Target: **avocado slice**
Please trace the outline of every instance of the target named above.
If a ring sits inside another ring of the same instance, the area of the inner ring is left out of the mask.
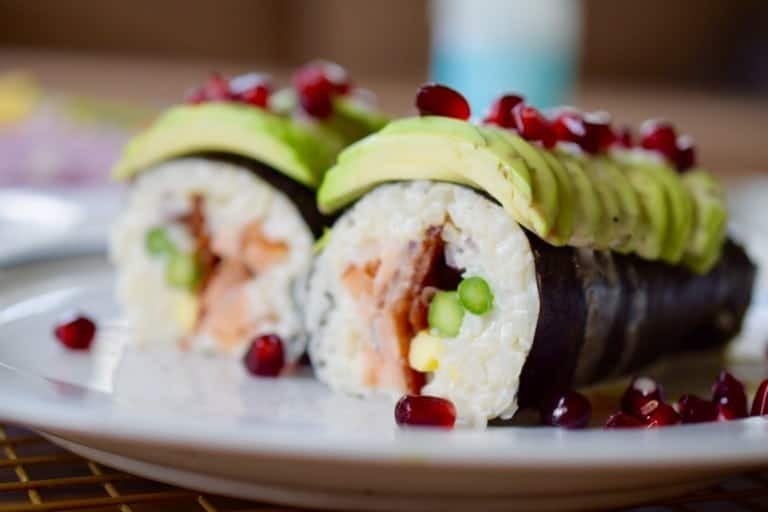
[[[602,155],[590,158],[590,162],[595,168],[598,174],[604,176],[607,181],[615,190],[619,208],[619,220],[616,231],[617,238],[610,247],[618,252],[631,252],[634,248],[634,238],[637,228],[641,221],[641,216],[639,200],[635,191],[626,175],[615,162]]]
[[[634,251],[643,258],[650,259],[657,259],[661,256],[668,229],[669,211],[668,199],[664,185],[643,170],[633,166],[624,166],[624,170],[639,199],[641,211],[641,220],[636,229],[633,244]]]
[[[687,172],[682,179],[683,183],[693,197],[694,209],[693,229],[682,260],[696,273],[706,273],[719,259],[723,242],[726,236],[727,229],[727,211],[725,205],[725,194],[722,186],[714,176],[700,169]]]
[[[575,225],[577,209],[580,205],[569,173],[561,162],[550,152],[543,149],[540,152],[547,164],[553,172],[557,182],[558,198],[559,200],[557,221],[553,230],[546,239],[550,243],[557,246],[561,246],[569,244],[575,229]]]
[[[575,215],[574,228],[569,244],[578,247],[595,246],[597,234],[600,228],[603,216],[603,206],[597,191],[586,172],[578,161],[563,154],[558,160],[569,174],[573,187]]]
[[[343,139],[328,130],[309,124],[301,124],[254,107],[233,103],[214,102],[197,105],[174,106],[159,117],[150,128],[130,141],[113,170],[113,176],[117,179],[128,179],[145,169],[162,161],[188,154],[212,151],[219,151],[237,154],[263,162],[299,182],[312,187],[319,185],[323,172],[332,162],[335,155],[343,146]]]
[[[591,159],[581,158],[565,153],[559,158],[572,161],[583,169],[594,189],[601,207],[602,213],[598,227],[594,233],[594,244],[595,248],[604,250],[611,249],[621,240],[622,236],[619,231],[622,215],[619,196],[609,177],[602,168],[594,165]]]
[[[690,239],[693,225],[693,200],[690,192],[684,185],[678,173],[667,165],[649,164],[639,166],[640,170],[645,172],[650,179],[655,179],[665,187],[668,200],[668,227],[660,258],[669,263],[675,264],[680,262]]]
[[[557,219],[557,184],[554,175],[538,152],[513,133],[487,127],[479,127],[467,122],[446,117],[427,116],[394,121],[379,132],[349,147],[340,154],[336,166],[328,172],[318,194],[319,208],[324,212],[332,212],[353,201],[378,184],[391,181],[424,179],[445,181],[469,186],[486,192],[493,197],[522,225],[542,237],[551,231]],[[538,170],[527,158],[535,158]]]

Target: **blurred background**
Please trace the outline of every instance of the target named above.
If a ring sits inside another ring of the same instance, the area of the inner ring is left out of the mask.
[[[438,79],[459,88],[471,99],[475,115],[481,115],[491,98],[503,90],[522,91],[540,108],[566,102],[588,109],[607,109],[618,122],[636,123],[646,118],[666,117],[698,141],[699,161],[720,174],[737,175],[765,170],[768,154],[763,128],[768,117],[768,1],[671,0],[433,0],[224,0],[213,2],[166,0],[161,2],[101,0],[44,1],[0,0],[0,184],[106,181],[106,171],[127,136],[150,119],[159,107],[180,101],[186,89],[204,80],[213,69],[228,74],[254,69],[271,71],[280,80],[287,80],[290,69],[313,57],[323,57],[345,65],[356,82],[377,92],[382,107],[394,115],[411,113],[414,90],[425,79]]]

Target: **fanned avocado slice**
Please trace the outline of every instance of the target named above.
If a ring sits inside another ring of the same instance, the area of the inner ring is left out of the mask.
[[[572,160],[583,169],[593,186],[602,209],[602,214],[599,225],[595,232],[595,248],[602,249],[609,249],[618,244],[622,237],[620,230],[622,215],[622,210],[620,204],[620,198],[608,175],[604,172],[602,168],[592,164],[592,160],[584,159],[578,159],[569,155],[562,155],[560,159]]]
[[[668,230],[669,210],[668,199],[665,187],[656,179],[643,170],[633,166],[626,166],[624,170],[639,199],[642,218],[636,229],[633,245],[634,251],[643,258],[650,259],[657,259],[661,256]]]
[[[561,162],[550,152],[545,150],[541,150],[542,155],[547,164],[553,172],[557,182],[559,203],[558,208],[558,216],[554,229],[545,240],[557,246],[561,246],[569,244],[574,233],[577,209],[579,205],[570,175]]]
[[[668,222],[667,233],[660,258],[666,262],[675,264],[681,261],[691,235],[693,224],[693,200],[690,193],[683,183],[678,173],[665,165],[657,164],[639,165],[640,170],[648,174],[649,179],[656,179],[666,189],[668,209]]]
[[[596,238],[601,225],[603,214],[603,206],[597,191],[595,187],[580,163],[574,159],[565,156],[555,159],[563,165],[569,176],[573,185],[574,205],[574,229],[568,245],[579,247],[595,246]]]
[[[146,130],[130,141],[113,170],[115,179],[126,179],[160,162],[184,155],[206,152],[226,152],[260,161],[291,178],[310,187],[318,187],[324,173],[332,164],[338,152],[346,145],[380,128],[385,122],[381,115],[358,106],[349,100],[337,100],[331,118],[321,121],[295,120],[283,109],[292,107],[289,95],[277,93],[272,101],[275,105],[275,112],[233,102],[214,102],[173,107],[164,113]]]
[[[557,216],[557,182],[541,155],[527,143],[512,133],[478,126],[459,120],[442,117],[405,118],[391,123],[381,131],[351,146],[340,154],[337,165],[328,172],[318,195],[320,211],[331,212],[353,201],[378,184],[391,181],[420,179],[446,181],[473,187],[486,192],[497,200],[521,224],[543,237],[553,229]],[[531,154],[538,160],[534,165],[527,159]]]
[[[694,213],[693,228],[684,257],[684,262],[696,272],[705,273],[718,261],[722,248],[722,243],[726,237],[727,215],[724,190],[716,178],[703,170],[693,170],[685,174],[682,179],[683,183],[692,195],[694,204]]]
[[[319,208],[327,213],[340,209],[381,183],[403,180],[431,180],[452,182],[481,190],[497,200],[516,221],[549,243],[623,252],[634,252],[647,259],[662,259],[670,263],[679,263],[685,252],[685,264],[698,271],[706,270],[717,260],[724,236],[725,208],[716,183],[705,174],[692,173],[684,179],[670,168],[658,162],[628,158],[621,155],[577,155],[563,151],[550,151],[528,142],[512,131],[493,126],[480,126],[452,118],[428,116],[394,121],[378,132],[352,145],[340,154],[336,164],[326,175],[318,194]]]

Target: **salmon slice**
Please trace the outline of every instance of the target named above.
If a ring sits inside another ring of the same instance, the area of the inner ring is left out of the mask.
[[[342,274],[342,281],[356,301],[359,309],[369,327],[368,339],[364,341],[364,379],[365,385],[418,394],[426,381],[423,373],[411,369],[408,363],[408,354],[412,338],[420,331],[428,327],[427,318],[429,302],[439,286],[457,286],[461,272],[446,266],[444,255],[444,244],[440,225],[428,228],[422,241],[411,241],[404,246],[387,248],[378,259],[369,261],[362,265],[349,265]]]

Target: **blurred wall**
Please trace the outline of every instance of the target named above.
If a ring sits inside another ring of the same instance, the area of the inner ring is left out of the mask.
[[[66,1],[0,0],[0,45],[172,57],[251,62],[255,65],[290,66],[312,57],[322,56],[342,62],[355,73],[422,78],[426,73],[429,50],[429,37],[426,0],[221,0],[214,2],[174,0],[72,0]],[[594,79],[737,86],[742,89],[768,91],[768,2],[760,0],[643,0],[584,0],[583,78]]]

